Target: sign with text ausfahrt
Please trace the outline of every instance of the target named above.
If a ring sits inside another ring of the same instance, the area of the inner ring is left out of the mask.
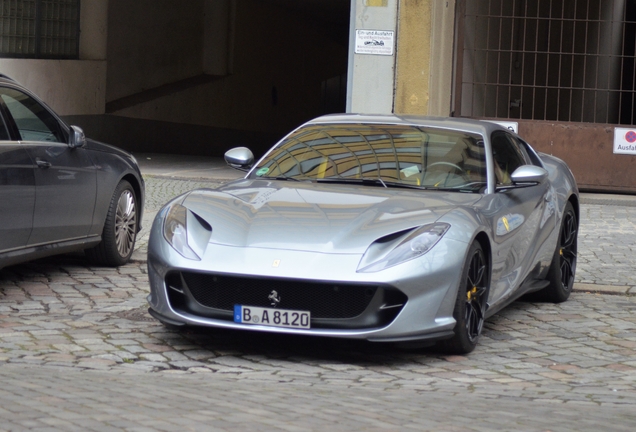
[[[616,154],[629,154],[636,155],[636,128],[620,128],[616,127],[614,130],[614,145],[613,152]]]

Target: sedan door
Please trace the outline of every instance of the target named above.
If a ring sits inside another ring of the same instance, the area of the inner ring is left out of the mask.
[[[76,239],[86,237],[91,228],[96,196],[96,171],[87,151],[82,148],[71,148],[68,144],[67,131],[54,115],[35,99],[24,93],[12,88],[0,88],[0,97],[11,115],[13,122],[14,132],[20,137],[21,143],[35,163],[35,202],[32,232],[27,245],[37,245]]]
[[[5,124],[0,115],[0,253],[20,248],[26,246],[32,228],[35,199],[35,184],[33,164],[26,150],[19,142],[11,140]]]

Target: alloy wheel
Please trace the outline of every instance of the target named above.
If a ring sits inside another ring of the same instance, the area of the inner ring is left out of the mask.
[[[473,342],[478,338],[481,332],[484,322],[485,304],[487,288],[487,277],[485,256],[481,249],[475,251],[471,259],[466,282],[466,294],[465,321],[468,338]]]
[[[570,289],[575,275],[577,255],[577,229],[576,218],[573,212],[569,211],[564,215],[564,219],[560,235],[560,248],[559,252],[560,258],[561,282],[566,290]]]
[[[121,256],[128,256],[134,245],[135,240],[136,218],[136,209],[134,197],[130,190],[124,190],[120,196],[117,205],[115,227],[115,237],[117,249]]]

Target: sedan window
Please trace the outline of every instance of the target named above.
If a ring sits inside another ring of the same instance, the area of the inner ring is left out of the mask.
[[[10,136],[3,118],[0,115],[0,141],[5,141],[10,140]]]
[[[58,122],[43,106],[27,95],[14,89],[2,88],[0,91],[0,97],[11,115],[16,125],[22,141],[66,142],[65,136]]]

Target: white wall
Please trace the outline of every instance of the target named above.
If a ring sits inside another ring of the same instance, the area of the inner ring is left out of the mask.
[[[56,60],[4,59],[0,59],[0,71],[9,76],[28,88],[43,100],[60,115],[99,114],[104,114],[105,99],[106,61]]]
[[[80,59],[85,60],[106,60],[107,52],[108,7],[108,0],[81,0],[80,13]]]

